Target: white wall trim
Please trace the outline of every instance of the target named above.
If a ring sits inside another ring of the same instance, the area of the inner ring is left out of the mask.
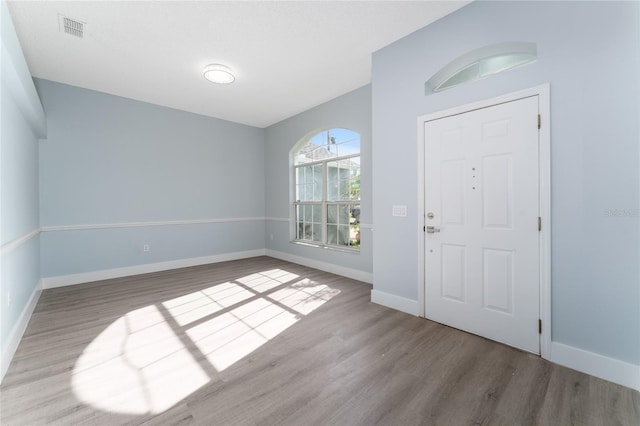
[[[34,289],[28,301],[11,331],[10,332],[8,338],[8,342],[6,346],[2,351],[0,366],[0,382],[3,380],[6,373],[22,338],[36,306],[42,291],[42,280],[39,280]]]
[[[40,234],[41,230],[40,228],[36,228],[27,234],[5,244],[0,247],[0,255],[6,254],[14,250]]]
[[[371,302],[413,315],[418,316],[420,312],[419,302],[418,301],[387,293],[375,289],[371,291]]]
[[[636,365],[570,346],[557,342],[551,342],[548,359],[553,362],[585,373],[606,380],[640,391],[640,365]]]
[[[162,262],[95,271],[68,275],[42,278],[42,289],[48,289],[92,282],[110,279],[155,272],[201,265],[261,256],[265,255],[265,249],[254,250],[221,254],[194,258],[188,258]]]
[[[264,219],[265,221],[284,222],[289,222],[290,220],[289,218],[273,217],[265,217]],[[373,229],[373,224],[365,223],[360,223],[360,228],[363,229]]]
[[[138,227],[161,226],[187,225],[217,223],[224,223],[243,222],[273,220],[282,220],[287,221],[289,219],[257,217],[242,217],[238,218],[203,219],[191,220],[162,221],[144,222],[135,222],[102,224],[70,225],[45,226],[32,230],[27,234],[0,246],[0,256],[12,251],[43,232],[71,231],[101,229],[125,228]]]
[[[265,217],[267,218],[263,218],[267,221],[285,222],[289,222],[289,218],[275,217]]]
[[[550,201],[551,197],[550,168],[550,85],[548,83],[491,98],[419,116],[417,121],[418,183],[418,202],[417,229],[421,229],[425,224],[425,202],[424,189],[425,169],[424,126],[425,122],[480,109],[533,96],[538,96],[539,102],[539,112],[542,117],[539,138],[539,214],[542,219],[543,226],[539,236],[540,258],[540,284],[539,317],[542,321],[542,332],[540,338],[540,349],[542,358],[549,359],[549,351],[551,339],[551,284],[550,271],[551,257],[550,242],[551,216]],[[419,262],[418,281],[419,315],[425,317],[425,270],[424,253],[425,233],[419,230],[418,246]]]
[[[342,276],[371,284],[373,281],[373,274],[367,272],[330,263],[302,257],[279,251],[267,249],[265,254],[268,256],[320,270]]]
[[[550,358],[551,334],[551,222],[551,163],[550,88],[549,83],[530,89],[537,91],[539,98],[539,113],[541,117],[541,125],[539,131],[539,189],[540,193],[539,200],[539,214],[542,219],[542,230],[539,237],[540,300],[539,317],[542,321],[542,330],[540,338],[540,344],[541,356],[546,359]]]
[[[261,217],[242,217],[238,218],[203,219],[189,220],[161,221],[139,222],[113,223],[107,224],[66,225],[50,226],[45,226],[41,228],[41,232],[64,231],[71,231],[97,229],[125,228],[138,227],[161,226],[190,225],[197,224],[220,223],[242,222],[253,221],[263,221],[267,218]]]

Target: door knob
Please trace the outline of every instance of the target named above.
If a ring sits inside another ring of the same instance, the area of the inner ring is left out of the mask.
[[[431,234],[440,232],[440,228],[437,228],[433,226],[427,226],[426,228],[426,232]]]

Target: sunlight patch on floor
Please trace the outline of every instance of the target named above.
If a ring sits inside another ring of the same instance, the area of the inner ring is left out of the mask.
[[[189,329],[187,333],[207,359],[218,371],[222,371],[249,354],[275,336],[298,321],[295,315],[275,305],[264,299],[258,299]]]
[[[253,274],[237,279],[236,281],[247,286],[260,293],[267,291],[298,278],[300,276],[280,269],[271,270]]]
[[[225,308],[241,302],[256,295],[237,284],[227,282],[221,284],[164,302],[163,304],[175,319],[180,326],[184,326],[200,319],[211,315]]]
[[[156,414],[165,411],[213,379],[217,373],[225,370],[269,341],[341,292],[279,268],[245,276],[236,280],[215,285],[152,305],[129,312],[112,323],[86,347],[74,366],[71,379],[73,391],[80,401],[105,411],[127,414]]]
[[[304,315],[307,315],[338,294],[339,290],[332,289],[326,285],[315,283],[305,278],[304,280],[270,294],[269,298],[273,299],[294,310]]]
[[[148,306],[128,313],[114,322],[87,346],[77,361],[71,376],[72,389],[79,400],[94,407],[110,412],[133,414],[161,413],[208,382],[209,378],[190,353],[184,346],[155,306]]]

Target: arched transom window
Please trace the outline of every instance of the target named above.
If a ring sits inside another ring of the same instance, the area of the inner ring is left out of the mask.
[[[331,246],[356,249],[360,248],[360,134],[346,129],[335,128],[318,133],[296,145],[293,151],[294,200],[292,210],[295,225],[294,240],[322,246]]]

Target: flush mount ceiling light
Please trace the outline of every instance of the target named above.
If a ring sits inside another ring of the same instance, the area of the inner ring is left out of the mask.
[[[473,81],[534,62],[537,58],[537,47],[535,43],[521,42],[509,42],[486,46],[469,52],[452,61],[432,76],[425,84],[425,94],[435,93],[465,83]]]
[[[235,77],[230,68],[224,65],[220,64],[210,64],[205,67],[203,74],[206,79],[214,83],[219,84],[229,84],[235,81]]]

